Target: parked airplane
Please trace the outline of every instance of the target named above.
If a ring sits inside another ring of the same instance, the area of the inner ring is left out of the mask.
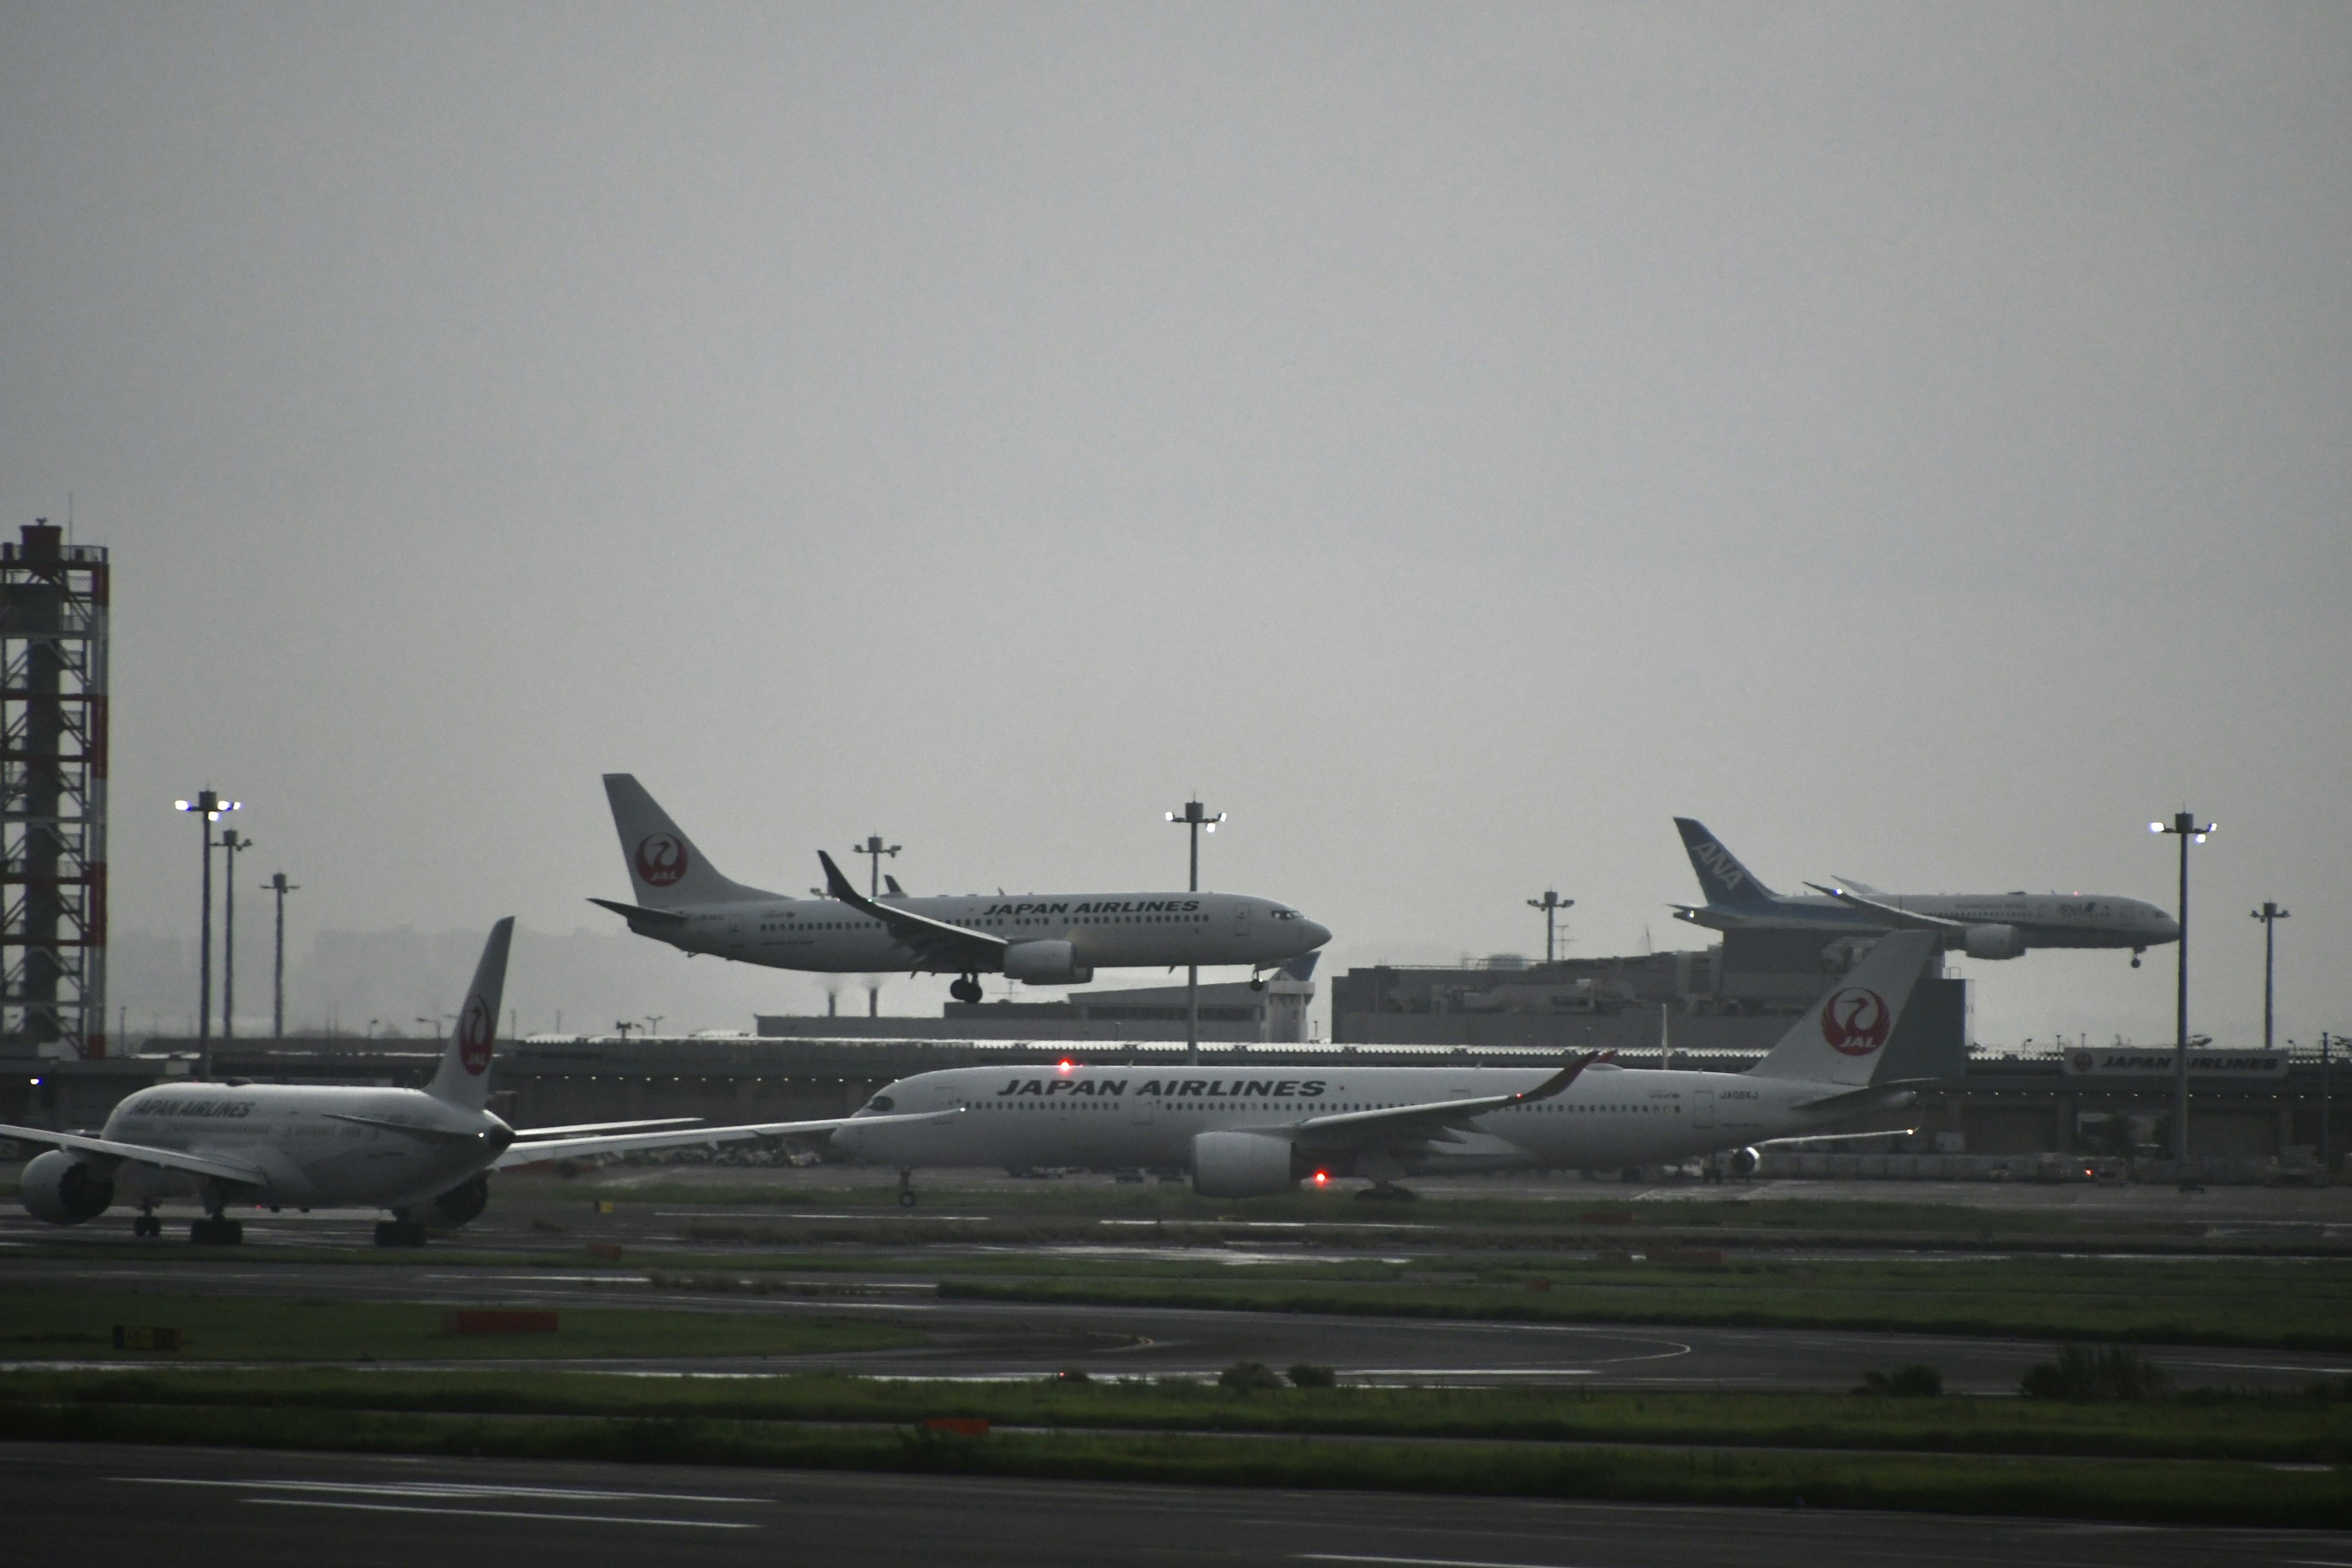
[[[559,1157],[827,1133],[843,1119],[685,1129],[679,1118],[516,1130],[487,1110],[495,1034],[513,924],[509,917],[494,925],[445,1053],[424,1089],[197,1081],[164,1084],[139,1090],[118,1104],[98,1137],[0,1124],[0,1138],[52,1146],[25,1165],[19,1200],[35,1217],[60,1226],[87,1222],[121,1200],[138,1205],[135,1235],[161,1236],[155,1205],[163,1196],[194,1188],[207,1213],[191,1226],[192,1242],[233,1245],[242,1239],[242,1223],[225,1215],[229,1205],[387,1208],[395,1217],[375,1227],[380,1247],[422,1246],[428,1223],[465,1226],[486,1208],[492,1171]]]
[[[1548,1168],[1617,1168],[1741,1150],[1738,1163],[1751,1170],[1758,1145],[1812,1134],[1843,1120],[1909,1103],[1910,1088],[1874,1078],[1892,1033],[1937,941],[1927,932],[1885,935],[1745,1074],[1622,1068],[1590,1054],[1556,1069],[1461,1067],[1363,1068],[1335,1060],[1157,1067],[1082,1065],[954,1068],[891,1082],[829,1138],[832,1149],[865,1163],[895,1164],[901,1170],[901,1204],[913,1207],[912,1170],[944,1165],[1137,1167],[1189,1165],[1197,1192],[1223,1199],[1266,1195],[1351,1175],[1388,1187],[1402,1175]]]
[[[1030,984],[1064,985],[1087,984],[1097,968],[1248,965],[1257,974],[1327,943],[1330,931],[1291,908],[1265,899],[1208,892],[1128,892],[912,897],[896,889],[877,902],[859,891],[825,853],[818,853],[827,880],[824,899],[799,900],[736,883],[722,876],[631,774],[606,774],[604,781],[637,902],[589,900],[624,917],[632,931],[698,953],[786,969],[828,973],[927,972],[959,975],[950,993],[961,1002],[980,1000],[979,973],[999,972]]]
[[[2147,948],[2178,940],[2180,929],[2170,914],[2145,901],[2105,895],[2005,894],[1894,895],[1849,880],[1838,885],[1807,884],[1817,896],[1782,896],[1764,885],[1696,820],[1675,818],[1707,903],[1701,906],[1673,905],[1677,919],[1721,931],[1749,929],[1821,930],[1831,935],[1867,934],[1904,928],[1936,931],[1944,948],[1980,959],[2011,959],[2034,948],[2130,948],[2136,968]]]

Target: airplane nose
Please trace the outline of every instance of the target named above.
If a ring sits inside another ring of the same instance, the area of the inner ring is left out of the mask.
[[[1328,929],[1311,920],[1305,921],[1306,952],[1319,948],[1331,941],[1332,933]]]

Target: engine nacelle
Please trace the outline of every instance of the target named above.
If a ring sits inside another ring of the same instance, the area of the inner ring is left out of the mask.
[[[19,1199],[26,1210],[40,1220],[56,1225],[72,1225],[89,1221],[102,1213],[114,1201],[113,1175],[62,1150],[52,1150],[40,1154],[25,1166],[19,1181]]]
[[[467,1182],[438,1195],[433,1202],[436,1214],[442,1222],[452,1226],[463,1226],[476,1218],[486,1209],[489,1194],[487,1174],[478,1173]]]
[[[1090,982],[1094,977],[1093,967],[1079,961],[1070,942],[1040,940],[1014,943],[1005,950],[1003,971],[1008,978],[1032,984],[1077,984]]]
[[[1192,1184],[1197,1194],[1210,1197],[1234,1198],[1276,1195],[1292,1190],[1306,1173],[1295,1145],[1286,1139],[1252,1132],[1220,1131],[1197,1134],[1192,1141]]]
[[[1991,960],[2003,960],[2020,957],[2025,951],[2024,939],[2017,927],[2006,924],[1981,924],[1968,927],[1964,935],[1964,949],[1969,958]]]
[[[1743,1179],[1754,1176],[1760,1166],[1760,1151],[1752,1146],[1734,1150],[1727,1157],[1727,1164],[1731,1174]]]

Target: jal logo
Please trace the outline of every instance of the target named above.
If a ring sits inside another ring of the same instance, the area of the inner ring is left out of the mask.
[[[668,887],[681,880],[688,869],[688,857],[685,844],[674,835],[656,832],[642,839],[635,853],[635,866],[640,880],[653,887]]]
[[[478,1076],[487,1070],[491,1061],[494,1024],[489,1009],[479,995],[471,995],[461,1014],[458,1026],[458,1043],[461,1064],[469,1075]]]
[[[1875,992],[1862,987],[1849,987],[1833,994],[1823,1006],[1820,1026],[1825,1041],[1832,1048],[1847,1056],[1861,1057],[1870,1055],[1885,1045],[1893,1021],[1884,999]]]
[[[1715,873],[1724,883],[1727,889],[1736,890],[1745,880],[1744,875],[1731,857],[1717,842],[1709,841],[1697,847],[1695,853],[1699,861]]]

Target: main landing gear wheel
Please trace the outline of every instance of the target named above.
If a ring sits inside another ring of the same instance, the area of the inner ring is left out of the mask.
[[[966,1004],[978,1004],[982,998],[982,986],[974,975],[966,974],[954,981],[950,988],[951,997],[956,1001]]]
[[[1263,975],[1254,974],[1248,982],[1249,988],[1255,992],[1262,992],[1265,989],[1266,980]]]
[[[192,1222],[190,1229],[191,1243],[201,1246],[231,1246],[242,1244],[242,1222],[218,1215],[213,1215]]]
[[[898,1194],[898,1204],[903,1208],[911,1209],[918,1206],[919,1197],[911,1184],[911,1170],[901,1170],[899,1173],[899,1185]]]
[[[163,1226],[160,1218],[149,1209],[133,1217],[133,1237],[142,1238],[160,1237]]]
[[[378,1247],[423,1247],[426,1242],[425,1226],[420,1222],[403,1220],[379,1221],[375,1227],[374,1242]]]

